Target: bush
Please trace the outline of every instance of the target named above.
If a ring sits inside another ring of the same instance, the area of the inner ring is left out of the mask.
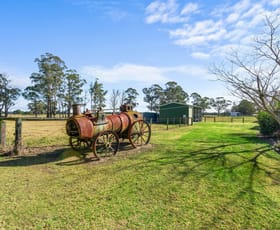
[[[275,132],[280,130],[280,126],[276,120],[268,113],[264,111],[260,111],[257,117],[258,122],[260,126],[260,130],[261,134],[266,135],[273,135]]]

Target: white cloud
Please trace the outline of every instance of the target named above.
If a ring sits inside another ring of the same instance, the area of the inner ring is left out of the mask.
[[[239,12],[241,14],[245,11],[249,9],[247,8],[251,8],[251,4],[252,5],[250,1],[251,0],[242,0],[238,2],[230,9],[234,12]]]
[[[192,57],[198,59],[205,59],[203,60],[208,59],[210,58],[210,55],[206,53],[199,52],[195,52],[191,54]]]
[[[11,86],[14,87],[18,88],[23,89],[29,85],[31,84],[30,79],[29,80],[30,73],[23,73],[22,71],[12,67],[8,67],[2,66],[0,64],[0,69],[5,71],[1,71],[1,73],[3,73],[7,75],[9,80],[11,81]]]
[[[156,1],[151,4],[153,11],[147,11],[149,16],[156,15],[157,9],[166,4],[172,2],[175,7],[169,10],[168,12],[172,12],[172,17],[177,18],[183,15],[193,14],[190,16],[198,16],[196,17],[191,17],[186,21],[178,23],[167,30],[171,39],[175,45],[182,46],[191,49],[191,55],[195,58],[202,58],[203,56],[196,50],[200,50],[203,48],[208,53],[215,53],[214,50],[217,50],[217,46],[242,46],[249,45],[252,40],[252,37],[259,33],[264,23],[265,16],[276,15],[280,15],[280,8],[276,6],[280,5],[280,0],[276,1],[264,0],[260,1],[254,0],[240,0],[233,4],[221,5],[218,6],[213,9],[210,9],[205,6],[198,8],[198,5],[193,3],[189,3],[184,6],[176,3],[176,0],[170,1]],[[153,23],[160,22],[164,24],[167,20],[158,20],[153,20]],[[163,9],[167,10],[167,6]]]
[[[237,13],[233,13],[231,14],[226,18],[226,22],[231,23],[232,23],[236,22],[239,18],[239,14]]]
[[[182,9],[180,14],[183,15],[184,15],[197,12],[199,8],[198,4],[194,3],[189,3],[185,5],[183,9]]]
[[[87,75],[90,77],[96,78],[96,77],[100,79],[104,82],[113,83],[125,81],[134,82],[157,83],[166,82],[168,79],[164,74],[164,72],[159,68],[151,66],[138,65],[134,64],[120,64],[112,67],[113,68],[108,68],[100,66],[86,66],[82,68],[82,73]]]
[[[170,30],[169,33],[171,38],[175,38],[175,44],[183,46],[206,44],[212,41],[216,41],[226,34],[226,30],[222,27],[222,22],[220,21],[215,22],[211,20],[206,20],[202,21],[198,21],[193,25],[188,25],[183,28],[182,28],[175,30]]]
[[[194,13],[198,11],[198,5],[193,3],[189,3],[182,8],[179,7],[179,4],[177,4],[176,0],[172,0],[162,1],[158,0],[149,4],[146,8],[146,15],[147,15],[145,19],[146,23],[150,24],[157,23],[159,22],[164,24],[167,23],[183,23],[188,21],[189,19],[190,14]]]
[[[267,2],[273,6],[280,6],[280,1],[278,0],[269,0],[269,2]]]
[[[184,65],[167,67],[163,67],[149,66],[128,63],[124,64],[120,64],[116,65],[111,68],[108,68],[100,66],[85,66],[81,68],[81,72],[89,78],[91,79],[98,78],[105,83],[119,83],[127,81],[136,83],[159,84],[165,83],[174,77],[178,76],[193,77],[204,79],[208,76],[207,70],[203,66],[197,65]],[[206,58],[208,54],[196,53],[197,57],[200,56],[200,58]]]

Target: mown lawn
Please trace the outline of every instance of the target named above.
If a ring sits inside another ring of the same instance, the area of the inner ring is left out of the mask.
[[[99,163],[92,161],[84,161],[77,157],[75,152],[66,147],[53,152],[46,152],[36,156],[27,156],[15,158],[0,157],[0,229],[108,229],[280,229],[280,155],[271,150],[270,146],[256,136],[257,132],[254,123],[200,123],[190,127],[183,127],[166,131],[154,131],[152,138],[152,148],[148,148],[141,151],[121,152],[115,157]]]

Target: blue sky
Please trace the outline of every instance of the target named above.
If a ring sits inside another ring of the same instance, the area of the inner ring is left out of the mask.
[[[1,30],[0,45],[0,71],[9,75],[13,85],[22,89],[30,84],[29,77],[32,72],[37,72],[38,68],[34,59],[47,52],[61,57],[69,68],[76,69],[90,84],[97,76],[110,96],[112,89],[124,90],[131,86],[140,92],[138,110],[145,110],[146,105],[143,101],[142,89],[156,83],[162,86],[168,81],[176,81],[189,94],[196,92],[203,96],[213,97],[222,96],[232,99],[223,85],[217,81],[213,81],[214,77],[209,74],[208,69],[214,62],[219,62],[233,48],[240,49],[250,45],[255,34],[261,32],[265,17],[271,14],[280,15],[280,0],[248,0],[232,1],[202,0],[198,1],[172,0],[49,0],[42,1],[33,0],[1,0],[0,5],[0,26]],[[27,103],[22,98],[16,102],[15,108],[25,109]]]

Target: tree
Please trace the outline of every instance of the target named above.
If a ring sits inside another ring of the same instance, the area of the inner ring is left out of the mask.
[[[204,112],[205,114],[205,110],[210,108],[210,98],[206,97],[201,97],[198,93],[194,92],[195,93],[192,93],[190,97],[192,98],[192,104],[195,106],[199,106],[201,109],[203,114]]]
[[[229,100],[224,99],[226,98],[221,97],[217,97],[214,99],[210,99],[210,103],[213,109],[214,108],[217,112],[218,116],[219,116],[221,112],[225,111],[227,107],[231,104],[231,101]]]
[[[210,98],[206,97],[203,97],[201,100],[201,102],[199,106],[201,107],[202,111],[202,113],[205,113],[206,109],[209,109],[211,105],[211,103]]]
[[[202,98],[201,97],[198,93],[195,92],[190,95],[190,96],[192,99],[192,104],[195,106],[199,106],[201,103]]]
[[[232,111],[239,112],[243,115],[253,115],[256,111],[254,103],[251,102],[247,100],[241,100],[239,104],[232,107]]]
[[[125,95],[124,102],[126,104],[131,104],[134,109],[138,104],[137,101],[137,97],[139,94],[136,89],[129,87],[131,88],[129,88],[124,91]]]
[[[162,98],[161,99],[161,104],[172,103],[170,102],[186,103],[189,99],[189,97],[187,93],[183,90],[181,86],[177,84],[178,83],[174,81],[170,81],[165,84],[165,86],[164,93]]]
[[[65,74],[65,79],[62,85],[60,97],[61,98],[63,99],[61,103],[63,104],[64,103],[66,104],[67,112],[67,116],[70,117],[70,113],[72,106],[72,104],[82,102],[81,94],[83,90],[82,88],[83,86],[86,82],[83,78],[82,80],[81,77],[76,71],[77,70],[69,69],[68,69]]]
[[[37,118],[37,115],[42,114],[46,114],[46,107],[45,103],[41,100],[38,101],[37,100],[34,104],[33,102],[29,103],[28,104],[28,108]]]
[[[113,89],[112,94],[111,92],[110,100],[111,106],[113,110],[113,113],[115,113],[117,107],[120,99],[121,92],[118,90]]]
[[[32,73],[30,77],[31,81],[33,85],[33,89],[38,93],[46,105],[47,115],[48,118],[55,116],[57,108],[57,100],[58,96],[64,77],[64,71],[66,68],[64,61],[60,58],[50,53],[45,54],[40,56],[40,58],[36,58],[35,61],[38,65],[39,71],[38,73]]]
[[[158,112],[159,110],[160,101],[163,95],[163,91],[162,87],[157,84],[153,84],[151,87],[147,88],[145,88],[142,90],[145,95],[144,100],[144,101],[148,103],[148,106],[147,106],[150,111],[153,111]]]
[[[123,90],[120,95],[120,106],[124,104],[124,100],[126,96],[125,93],[125,91]]]
[[[103,84],[98,82],[98,80],[100,79],[96,78],[94,83],[91,83],[90,86],[89,93],[90,91],[91,103],[91,110],[95,110],[99,108],[97,107],[105,107],[106,98],[105,97],[108,91],[103,89]]]
[[[43,101],[40,98],[40,93],[39,89],[36,88],[36,86],[29,86],[25,88],[23,93],[22,94],[23,97],[27,100],[31,101],[32,102],[28,104],[28,107],[33,114],[35,114],[35,117],[42,112],[42,106]],[[43,106],[44,109],[46,107],[44,106]]]
[[[266,18],[265,23],[265,32],[256,38],[252,46],[244,54],[242,50],[234,51],[229,55],[226,63],[219,65],[221,66],[214,65],[210,70],[219,80],[225,83],[232,94],[242,99],[245,99],[253,102],[259,109],[267,112],[280,124],[279,110],[280,98],[280,75],[279,77],[280,69],[280,28],[279,15],[276,19]]]
[[[8,114],[10,107],[14,105],[14,101],[18,98],[20,94],[20,90],[19,88],[15,88],[10,85],[11,81],[9,79],[8,75],[4,74],[0,74],[0,116],[2,116],[2,112],[4,112],[4,116],[8,118]]]

